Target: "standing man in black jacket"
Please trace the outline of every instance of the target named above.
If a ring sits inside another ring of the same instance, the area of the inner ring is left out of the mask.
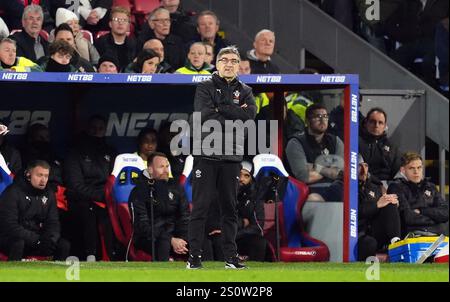
[[[388,193],[397,194],[399,201],[399,208],[402,221],[402,231],[404,236],[408,232],[419,231],[437,234],[444,234],[448,235],[449,207],[448,202],[441,197],[434,184],[425,179],[423,175],[423,161],[419,154],[412,152],[407,152],[402,156],[400,172],[404,178],[399,178],[389,186]]]
[[[189,216],[188,204],[184,193],[179,185],[175,183],[169,183],[169,161],[164,153],[154,152],[149,156],[147,161],[148,167],[140,176],[137,184],[131,193],[129,199],[129,205],[130,209],[133,214],[134,238],[135,246],[152,255],[156,261],[168,261],[172,249],[175,254],[183,255],[188,253],[187,242],[187,232]]]
[[[187,269],[197,269],[202,267],[201,261],[202,247],[205,231],[205,223],[211,201],[217,191],[222,215],[222,230],[223,250],[226,262],[224,267],[236,269],[246,268],[239,261],[235,239],[237,231],[237,194],[240,165],[243,155],[244,146],[240,145],[244,141],[235,136],[232,142],[227,143],[222,139],[221,146],[216,146],[216,142],[206,148],[202,148],[202,137],[206,137],[208,133],[203,133],[199,136],[194,133],[193,148],[194,159],[193,174],[193,207],[189,227],[189,236],[190,254],[187,265]],[[251,88],[238,80],[237,76],[239,68],[240,56],[236,47],[227,47],[220,50],[217,56],[216,65],[218,72],[213,74],[211,79],[200,83],[197,87],[194,104],[194,115],[200,113],[202,121],[213,120],[221,124],[223,139],[225,135],[224,125],[226,120],[234,121],[239,120],[243,122],[255,119],[256,107]]]
[[[47,185],[50,169],[49,165],[46,161],[37,160],[30,163],[27,168],[24,176],[19,176],[13,184],[6,189],[0,197],[0,250],[8,254],[8,260],[13,261],[20,261],[23,257],[28,255],[43,256],[54,256],[54,259],[60,260],[64,260],[69,256],[70,244],[60,237],[60,227],[54,192],[48,189]]]

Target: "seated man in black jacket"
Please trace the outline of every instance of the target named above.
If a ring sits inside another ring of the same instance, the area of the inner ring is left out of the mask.
[[[130,210],[133,214],[134,237],[134,241],[136,248],[143,250],[153,256],[156,261],[168,261],[172,249],[175,254],[183,255],[188,253],[187,243],[187,232],[189,216],[188,204],[184,193],[178,185],[169,183],[169,162],[165,154],[159,152],[155,152],[149,156],[147,161],[148,169],[144,170],[140,177],[136,186],[130,194],[129,201]]]
[[[399,208],[402,221],[402,231],[403,235],[409,232],[415,232],[419,231],[425,233],[444,234],[448,235],[449,206],[447,201],[443,199],[434,184],[425,179],[423,175],[423,161],[419,154],[412,152],[406,152],[401,159],[401,166],[400,171],[404,177],[398,179],[389,186],[388,193],[397,194],[400,204]]]
[[[264,209],[263,200],[258,200],[256,197],[256,190],[254,181],[251,175],[252,169],[252,163],[244,161],[240,171],[238,197],[237,195],[238,203],[238,230],[236,238],[236,242],[238,249],[238,253],[241,255],[247,255],[251,261],[265,261],[266,241],[264,237],[263,230],[265,216],[264,215]]]
[[[365,261],[367,257],[375,256],[377,251],[384,249],[390,243],[400,240],[400,218],[398,209],[399,203],[398,198],[396,194],[387,194],[382,192],[382,184],[369,174],[369,168],[360,155],[359,160],[358,174],[359,182],[359,196],[358,200],[359,204],[358,228],[359,232],[358,237],[358,261]]]
[[[389,181],[393,180],[400,167],[400,158],[397,147],[387,137],[386,128],[387,130],[387,113],[381,108],[375,107],[368,112],[364,121],[363,122],[363,128],[360,134],[359,143],[359,153],[363,156],[364,160],[369,166],[369,172],[381,181]]]
[[[47,162],[38,160],[30,163],[27,168],[23,177],[17,177],[15,182],[4,191],[0,198],[0,251],[8,253],[8,260],[13,261],[20,261],[23,257],[28,255],[43,256],[52,256],[58,260],[64,260],[69,256],[70,244],[60,237],[60,227],[57,210],[55,196],[53,192],[47,188],[50,167]]]

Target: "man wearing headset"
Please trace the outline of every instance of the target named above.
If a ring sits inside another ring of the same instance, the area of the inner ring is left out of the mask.
[[[52,257],[56,260],[64,260],[68,257],[70,249],[70,243],[60,237],[60,226],[56,203],[55,195],[53,191],[49,190],[47,185],[50,170],[50,166],[47,162],[40,160],[36,160],[29,163],[23,176],[16,177],[14,183],[5,190],[0,197],[0,251],[8,255],[8,261],[19,261],[24,257],[32,255],[37,256]]]

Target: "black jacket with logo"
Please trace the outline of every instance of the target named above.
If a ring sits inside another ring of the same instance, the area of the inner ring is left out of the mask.
[[[249,184],[251,185],[241,186],[239,189],[237,198],[238,200],[238,231],[236,239],[241,239],[246,236],[255,235],[263,236],[264,218],[265,220],[263,200],[257,200],[257,193],[254,184]],[[249,225],[244,228],[243,221],[244,218],[249,220]]]
[[[145,169],[137,181],[137,185],[131,192],[128,203],[131,211],[133,213],[134,236],[135,242],[141,242],[142,240],[151,241],[152,235],[152,224],[151,220],[152,202],[153,204],[153,217],[154,221],[153,226],[154,234],[154,239],[163,237],[169,239],[173,237],[181,238],[187,241],[187,235],[189,216],[188,204],[184,192],[181,187],[176,184],[163,181],[151,181]]]
[[[242,161],[243,156],[236,153],[243,152],[244,146],[238,143],[239,139],[234,139],[232,145],[225,142],[226,137],[225,120],[233,121],[240,120],[245,123],[248,120],[253,120],[256,115],[256,107],[251,88],[237,79],[237,78],[229,83],[215,72],[210,79],[198,84],[196,91],[194,105],[194,112],[201,112],[201,119],[202,123],[208,120],[216,120],[221,124],[223,137],[221,155],[205,155],[200,149],[201,143],[194,135],[193,146],[194,155],[201,153],[203,156],[216,159],[239,162]],[[238,133],[227,133],[233,137],[237,137]],[[202,133],[202,139],[210,134],[208,133]],[[225,151],[232,151],[233,155],[227,155]],[[242,104],[247,104],[247,108],[241,108]]]
[[[383,196],[382,189],[382,183],[373,179],[374,178],[369,177],[365,182],[359,182],[358,211],[358,229],[359,233],[368,234],[370,227],[370,222],[378,213],[377,202]]]
[[[399,201],[399,209],[402,221],[402,230],[408,232],[418,230],[440,233],[441,231],[437,224],[448,222],[449,216],[449,209],[448,202],[444,200],[436,189],[434,184],[426,180],[424,180],[417,184],[402,178],[397,180],[388,186],[388,194],[397,194]],[[416,209],[420,210],[420,215],[413,211]]]
[[[86,203],[95,202],[104,202],[105,198],[105,184],[113,168],[116,153],[114,149],[107,144],[104,138],[96,138],[84,134],[79,141],[78,145],[68,154],[64,163],[64,182],[67,188],[66,195],[69,202],[69,209],[72,202],[82,202]]]
[[[43,190],[36,189],[23,177],[18,177],[11,186],[4,191],[0,197],[0,236],[3,240],[18,239],[23,239],[28,247],[37,244],[38,240],[50,240],[56,244],[60,237],[60,227],[54,192],[46,188]]]
[[[363,130],[359,140],[359,152],[362,156],[364,160],[369,166],[369,170],[370,174],[375,176],[380,180],[391,180],[394,178],[400,167],[400,156],[397,147],[387,138],[386,134],[378,137],[371,135],[365,130]]]

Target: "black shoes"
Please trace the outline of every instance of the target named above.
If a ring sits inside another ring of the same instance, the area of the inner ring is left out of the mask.
[[[246,267],[245,264],[243,264],[238,256],[234,256],[236,257],[229,258],[225,263],[225,268],[228,269],[239,269],[237,270],[243,269],[247,269],[247,265]]]
[[[201,261],[201,256],[199,256],[189,255],[189,256],[186,267],[188,269],[202,269],[203,267]]]

